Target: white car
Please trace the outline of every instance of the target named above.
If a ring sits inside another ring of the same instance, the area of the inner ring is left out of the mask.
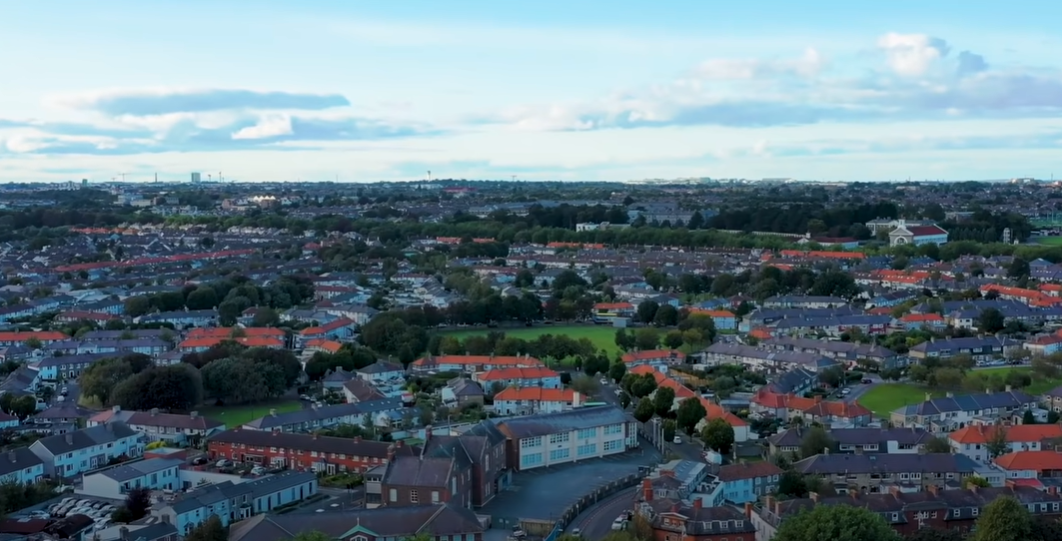
[[[612,523],[611,528],[614,531],[624,530],[627,521],[625,516],[621,515]]]
[[[841,394],[845,396],[849,394],[850,394],[851,390],[850,388],[846,388],[841,391]]]
[[[681,436],[675,435],[673,439],[673,443],[676,444],[681,444],[682,442]]]
[[[600,380],[600,384],[603,385],[607,385],[609,384],[609,380],[607,378],[603,378]]]

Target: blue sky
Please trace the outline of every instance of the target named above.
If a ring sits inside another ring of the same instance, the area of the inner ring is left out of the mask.
[[[209,1],[89,3],[59,0],[0,4],[0,181],[92,179],[185,179],[192,170],[248,181],[339,179],[349,181],[420,179],[430,169],[435,177],[600,180],[691,177],[742,178],[785,177],[828,180],[977,179],[1062,175],[1062,34],[1056,30],[1062,7],[1053,3],[766,1],[747,3],[697,2],[533,2],[462,1],[346,2]]]

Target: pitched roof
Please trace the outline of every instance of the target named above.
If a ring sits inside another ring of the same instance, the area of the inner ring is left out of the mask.
[[[1011,471],[1020,470],[1032,470],[1040,472],[1047,470],[1062,470],[1062,454],[1054,451],[1018,451],[1003,455],[995,459],[994,463],[1003,469]]]
[[[260,514],[233,525],[229,533],[229,541],[288,541],[300,532],[319,531],[334,539],[348,539],[361,530],[374,537],[402,539],[415,537],[419,533],[426,533],[433,538],[448,536],[473,535],[481,533],[483,529],[472,510],[448,504],[412,506],[387,506],[370,509],[361,509],[319,514]]]
[[[1005,437],[1007,442],[1037,442],[1054,438],[1062,438],[1062,427],[1058,424],[1044,424],[1028,425],[1022,424],[1005,428]],[[949,439],[961,444],[984,444],[988,442],[999,428],[997,426],[971,425],[953,432],[949,435]]]
[[[575,399],[575,392],[571,389],[555,389],[535,387],[508,387],[495,395],[494,400],[527,400],[572,403]]]

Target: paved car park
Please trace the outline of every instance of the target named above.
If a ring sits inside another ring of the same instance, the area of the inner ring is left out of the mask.
[[[94,531],[102,530],[113,525],[111,515],[118,509],[118,505],[108,500],[97,498],[91,498],[74,495],[64,497],[57,502],[49,505],[45,508],[27,513],[26,518],[56,519],[79,515],[84,515],[90,518],[95,522]]]
[[[646,443],[639,448],[626,453],[552,467],[540,468],[514,473],[513,486],[501,492],[482,509],[481,513],[504,519],[537,519],[550,520],[558,518],[569,506],[596,488],[639,471],[640,467],[658,465],[661,457],[657,451]],[[509,528],[508,524],[495,523],[495,528]]]

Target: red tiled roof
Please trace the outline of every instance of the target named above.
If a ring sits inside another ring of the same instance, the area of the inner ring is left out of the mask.
[[[262,328],[255,327],[241,328],[221,327],[205,328],[195,328],[188,333],[187,338],[227,338],[232,336],[234,332],[246,337],[284,337],[284,331],[280,329],[266,327]]]
[[[559,402],[572,403],[575,398],[575,392],[571,389],[555,389],[535,387],[525,387],[521,388],[509,387],[493,396],[495,401],[502,400],[529,400]]]
[[[243,250],[231,250],[214,252],[181,254],[168,256],[139,258],[131,260],[85,263],[61,266],[54,268],[58,272],[75,272],[83,270],[93,270],[97,269],[131,267],[164,263],[170,263],[186,261],[193,261],[207,259],[214,259],[248,255],[255,253],[254,249],[245,249]]]
[[[1062,426],[1055,424],[1046,424],[1026,425],[1009,426],[1005,430],[1006,441],[1011,443],[1020,442],[1039,442],[1047,439],[1062,438]],[[961,444],[986,444],[998,428],[994,426],[975,425],[977,426],[968,426],[953,432],[949,435],[949,439]]]
[[[70,338],[65,334],[58,331],[31,331],[27,332],[0,332],[0,342],[23,342],[32,338],[35,338],[43,342],[50,341],[58,341]]]
[[[1062,470],[1062,454],[1054,451],[1017,451],[999,457],[994,460],[997,465],[1006,470],[1012,471],[1021,470],[1031,470],[1040,472],[1047,470]]]

